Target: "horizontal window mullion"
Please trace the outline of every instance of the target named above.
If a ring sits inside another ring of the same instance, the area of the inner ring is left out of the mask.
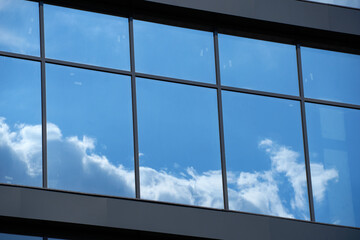
[[[41,61],[41,57],[39,57],[28,55],[20,54],[11,52],[1,51],[0,52],[0,56],[3,56],[16,58],[26,60]]]
[[[273,97],[284,99],[293,100],[300,100],[301,98],[297,96],[288,95],[269,92],[260,91],[256,90],[241,88],[225,86],[221,86],[222,91],[223,90],[235,92],[246,93],[251,94],[264,96]]]
[[[83,69],[92,70],[110,73],[120,74],[127,75],[131,75],[131,71],[122,70],[110,68],[103,67],[92,65],[78,63],[60,60],[55,59],[45,58],[45,62],[54,64],[59,65],[72,67],[79,68]]]
[[[339,102],[324,100],[309,98],[304,98],[304,101],[310,103],[315,103],[325,105],[340,107],[353,109],[357,109],[360,110],[360,105],[351,104]]]
[[[210,88],[217,88],[216,84],[212,84],[199,82],[187,80],[180,79],[167,77],[154,75],[142,73],[135,73],[136,78],[137,77],[146,78],[154,80],[158,80],[167,82],[180,83],[195,86],[205,87]]]

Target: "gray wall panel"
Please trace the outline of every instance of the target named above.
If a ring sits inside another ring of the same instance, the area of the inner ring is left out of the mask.
[[[147,0],[147,1],[160,3],[188,8],[213,12],[236,16],[273,22],[323,30],[360,35],[360,11],[358,10],[322,4],[293,0],[245,0],[241,1],[235,0],[224,0],[220,1],[216,0],[199,0],[195,1],[185,0]]]
[[[103,227],[107,227],[163,233],[190,236],[223,239],[281,239],[360,239],[360,229],[327,225],[260,215],[192,207],[146,201],[88,195],[49,190],[27,188],[4,185],[0,185],[0,217],[13,217],[26,219],[52,221],[56,222]]]

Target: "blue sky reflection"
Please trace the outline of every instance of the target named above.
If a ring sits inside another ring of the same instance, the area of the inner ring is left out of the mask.
[[[216,90],[185,85],[138,78],[137,83],[137,92],[140,158],[140,172],[141,194],[142,198],[210,207],[223,208],[221,169],[217,107]]]
[[[132,113],[130,77],[126,76],[48,64],[46,68],[47,90],[48,148],[48,165],[49,187],[86,192],[90,192],[134,197],[133,148],[132,125]]]
[[[223,101],[225,144],[227,166],[229,201],[230,209],[300,219],[309,219],[309,211],[302,137],[300,110],[300,104],[296,101],[223,91]],[[330,171],[320,164],[316,166],[319,170],[317,175],[320,187],[324,187],[329,180],[335,176],[328,177]]]
[[[24,54],[34,55],[39,56],[40,50],[39,18],[39,14],[38,3],[29,1],[17,0],[0,0],[0,50]]]
[[[134,20],[135,67],[136,71],[150,74],[203,82],[210,83],[215,83],[215,69],[214,50],[213,33],[209,32],[183,28],[160,24],[136,20]]]
[[[304,47],[301,48],[303,74],[304,90],[305,97],[356,104],[360,104],[360,96],[359,92],[360,86],[360,56],[358,55],[324,50]]]
[[[241,37],[219,34],[219,45],[220,67],[222,85],[258,90],[272,92],[294,95],[299,95],[298,84],[298,80],[296,56],[296,49],[294,45],[290,45]]]
[[[130,61],[129,38],[128,19],[120,17],[66,8],[44,4],[45,31],[45,37],[46,57],[51,58],[101,66],[126,70],[130,70]]]
[[[6,71],[0,71],[0,182],[36,186],[41,186],[42,182],[41,177],[42,170],[41,139],[41,115],[40,90],[41,86],[40,75],[40,63],[12,58],[4,57],[0,57],[0,69],[6,69]]]
[[[304,1],[316,2],[321,3],[334,5],[346,7],[355,8],[360,9],[360,0],[306,0]]]
[[[306,112],[308,129],[309,147],[314,198],[315,212],[315,217],[317,221],[350,226],[360,227],[360,180],[359,176],[360,166],[360,152],[358,146],[360,139],[360,129],[359,125],[360,119],[360,110],[342,108],[308,103],[306,106]],[[320,170],[319,165],[323,166],[323,168],[334,169],[328,173],[327,178],[331,179],[326,186],[319,187],[317,176]]]

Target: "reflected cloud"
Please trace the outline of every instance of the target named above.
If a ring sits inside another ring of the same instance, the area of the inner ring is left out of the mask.
[[[337,170],[335,169],[324,169],[324,168],[323,164],[318,163],[314,163],[309,166],[311,166],[312,180],[313,193],[315,201],[320,202],[322,202],[324,198],[327,186],[329,181],[332,180],[338,181],[339,175]]]
[[[25,54],[37,54],[39,49],[39,43],[38,26],[35,21],[38,16],[38,11],[36,11],[37,7],[35,3],[19,0],[0,0],[0,44],[1,50],[10,51],[14,51],[18,53]]]
[[[24,37],[17,34],[8,29],[2,28],[0,26],[0,45],[6,46],[8,49],[17,51],[20,53],[24,54],[30,51],[32,52],[37,50],[38,49],[38,45],[30,42],[29,41],[24,35]],[[29,28],[28,32],[33,30]]]
[[[15,125],[15,131],[11,131],[10,127],[5,123],[5,118],[0,117],[0,142],[1,156],[2,162],[6,161],[4,154],[11,159],[17,159],[20,163],[25,164],[26,173],[31,177],[40,176],[42,171],[41,152],[41,125],[29,125],[23,124]],[[14,178],[11,176],[6,176],[8,181]]]
[[[293,212],[296,211],[306,219],[308,210],[307,203],[307,189],[305,173],[305,167],[303,162],[298,161],[300,154],[294,151],[289,146],[280,145],[274,142],[270,139],[265,139],[259,142],[259,148],[264,149],[271,161],[271,169],[260,172],[241,172],[238,174],[228,173],[228,183],[236,186],[236,189],[229,189],[229,199],[231,208],[285,217],[294,218]],[[331,180],[338,179],[337,170],[333,169],[326,170],[322,164],[314,163],[310,167],[316,171],[312,171],[313,187],[314,196],[317,201],[321,201],[326,189],[327,183]],[[280,177],[285,177],[285,179],[292,187],[290,194],[290,205],[291,209],[287,207],[288,203],[280,196],[281,185],[283,181]]]
[[[229,198],[230,208],[259,213],[293,218],[295,212],[305,219],[307,218],[307,189],[304,163],[299,160],[300,154],[289,147],[278,144],[270,139],[264,139],[258,143],[259,148],[265,151],[271,162],[271,168],[265,171],[243,172],[235,173],[228,170]],[[49,162],[49,183],[51,187],[118,195],[134,194],[134,173],[132,169],[127,169],[121,164],[116,165],[105,156],[96,153],[95,139],[85,136],[81,138],[77,136],[63,137],[60,129],[57,125],[50,123],[46,126],[48,130],[48,147],[53,154],[48,156]],[[182,172],[174,173],[142,166],[140,170],[141,175],[141,198],[219,208],[223,207],[221,170],[216,170],[199,173],[193,168],[189,167]],[[0,141],[1,169],[8,169],[11,164],[18,162],[23,164],[24,168],[14,168],[0,176],[5,181],[11,183],[15,177],[10,174],[17,172],[17,175],[26,173],[29,177],[41,176],[41,125],[16,124],[13,131],[6,123],[4,118],[0,118]],[[323,201],[329,181],[338,180],[338,171],[334,169],[325,169],[323,165],[314,162],[311,166],[312,172],[312,182],[315,201]],[[280,193],[282,185],[279,180],[282,175],[283,180],[291,184],[289,204]],[[143,157],[143,152],[138,155]]]
[[[222,187],[222,179],[220,170],[203,172],[202,174],[197,173],[192,167],[187,168],[185,173],[180,173],[182,176],[174,176],[176,175],[164,171],[160,171],[147,167],[140,167],[141,185],[141,194],[142,198],[156,200],[203,206],[218,208],[223,208]]]

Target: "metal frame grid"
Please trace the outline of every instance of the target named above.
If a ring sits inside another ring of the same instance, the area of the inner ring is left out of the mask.
[[[72,62],[46,58],[45,53],[44,24],[44,13],[43,6],[45,1],[34,1],[39,3],[40,53],[40,57],[1,51],[0,56],[12,57],[27,60],[36,61],[41,63],[41,88],[42,130],[42,157],[43,169],[42,174],[43,188],[48,188],[47,179],[47,144],[46,111],[46,63],[104,72],[118,74],[126,75],[131,77],[132,114],[133,122],[134,160],[135,184],[135,191],[136,199],[140,199],[140,184],[139,161],[137,113],[136,92],[136,78],[138,77],[151,79],[161,81],[176,83],[209,88],[217,90],[217,99],[220,146],[224,205],[224,210],[229,210],[227,180],[226,173],[225,146],[222,107],[222,90],[278,98],[298,101],[300,103],[303,141],[307,182],[310,217],[310,221],[315,221],[314,204],[313,199],[311,179],[308,140],[307,133],[305,103],[313,103],[360,110],[360,105],[329,101],[317,99],[307,98],[304,95],[301,60],[301,45],[298,43],[294,45],[296,52],[298,72],[299,96],[290,95],[226,86],[221,85],[219,60],[218,31],[215,27],[213,31],[216,80],[216,84],[205,83],[142,73],[136,72],[135,67],[134,41],[133,26],[133,17],[128,15],[130,58],[130,71],[121,70]]]

